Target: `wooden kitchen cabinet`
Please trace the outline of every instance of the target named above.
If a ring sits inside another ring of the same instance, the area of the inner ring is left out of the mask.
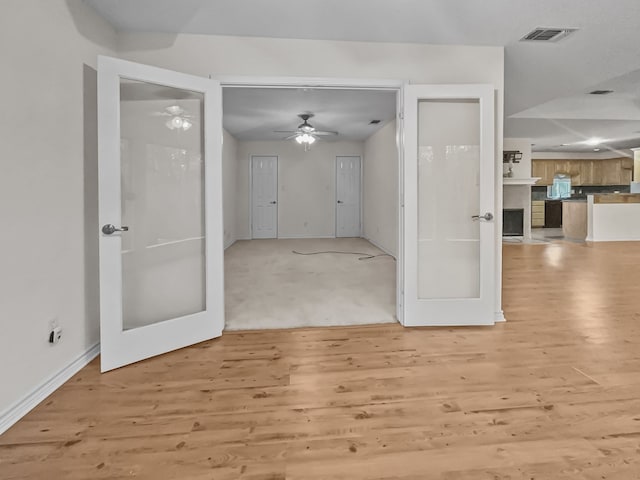
[[[536,159],[532,160],[532,176],[541,178],[536,185],[552,185],[555,174],[562,173],[570,175],[573,186],[592,185],[628,185],[632,180],[633,160],[629,158],[619,158],[599,160],[570,160]]]
[[[620,180],[619,161],[614,159],[612,160],[603,160],[602,174],[601,179],[601,185],[615,185],[619,184]]]
[[[539,201],[532,201],[531,216],[531,227],[544,227],[545,223],[545,200]]]
[[[536,161],[532,161],[532,177],[538,177],[541,179],[535,185],[548,185],[547,180],[545,176],[545,162],[540,160]]]

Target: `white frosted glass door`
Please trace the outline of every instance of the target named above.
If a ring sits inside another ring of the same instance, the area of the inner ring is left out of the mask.
[[[101,316],[101,364],[104,371],[220,335],[224,324],[222,269],[221,136],[208,132],[220,132],[220,88],[214,81],[105,57],[99,59],[99,117]]]
[[[494,173],[495,159],[493,128],[493,89],[488,86],[409,86],[405,91],[405,247],[405,325],[469,325],[494,323],[495,273]]]

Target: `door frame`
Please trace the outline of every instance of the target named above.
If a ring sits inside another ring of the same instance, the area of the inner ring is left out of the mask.
[[[398,208],[397,217],[398,221],[396,271],[396,315],[399,322],[404,326],[404,258],[404,133],[404,88],[412,82],[399,79],[373,79],[322,77],[254,76],[216,75],[212,74],[208,77],[218,80],[222,88],[222,96],[225,87],[270,88],[315,88],[396,91],[396,150],[398,161]],[[499,213],[496,217],[496,232],[502,232],[502,179],[501,162],[499,158],[504,138],[496,136],[495,141],[495,212]],[[502,309],[502,248],[501,235],[496,233],[495,245],[496,253],[496,277],[495,281],[496,297],[494,309],[496,322],[505,321]],[[503,133],[499,120],[496,124],[496,134]],[[360,169],[364,171],[363,161]],[[495,112],[499,111],[498,104]]]
[[[372,79],[321,77],[299,77],[249,76],[217,76],[212,74],[208,76],[220,82],[223,98],[225,87],[245,88],[308,88],[368,90],[395,91],[396,95],[396,150],[398,161],[398,210],[397,215],[398,219],[396,273],[396,316],[400,324],[404,326],[404,288],[403,284],[404,272],[403,264],[404,258],[403,243],[404,239],[403,220],[404,193],[403,176],[404,169],[403,146],[403,104],[404,88],[409,82],[404,80],[396,79]],[[361,176],[364,168],[361,154]],[[361,194],[364,189],[361,182]]]
[[[279,155],[273,154],[249,154],[249,166],[248,170],[249,176],[249,233],[250,239],[254,240],[253,231],[253,172],[252,174],[253,166],[253,157],[258,157],[262,156],[267,157],[276,157],[276,178],[277,182],[276,195],[276,207],[277,211],[276,218],[276,239],[279,238]]]
[[[338,221],[337,214],[338,206],[337,202],[338,198],[337,182],[338,166],[338,158],[343,157],[355,157],[359,158],[360,167],[359,192],[359,227],[358,231],[361,238],[363,234],[363,178],[363,155],[351,155],[345,154],[343,155],[336,155],[334,165],[334,222],[334,234],[335,238],[340,238],[337,236],[338,230]]]

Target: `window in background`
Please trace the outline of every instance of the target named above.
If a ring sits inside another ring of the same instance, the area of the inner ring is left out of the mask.
[[[554,177],[553,184],[547,187],[547,197],[551,199],[556,199],[569,198],[571,195],[571,179],[569,175],[563,174],[556,174]]]

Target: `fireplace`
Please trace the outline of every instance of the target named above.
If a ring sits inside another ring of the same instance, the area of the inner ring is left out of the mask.
[[[524,208],[507,208],[503,210],[503,236],[523,236],[524,232]]]

